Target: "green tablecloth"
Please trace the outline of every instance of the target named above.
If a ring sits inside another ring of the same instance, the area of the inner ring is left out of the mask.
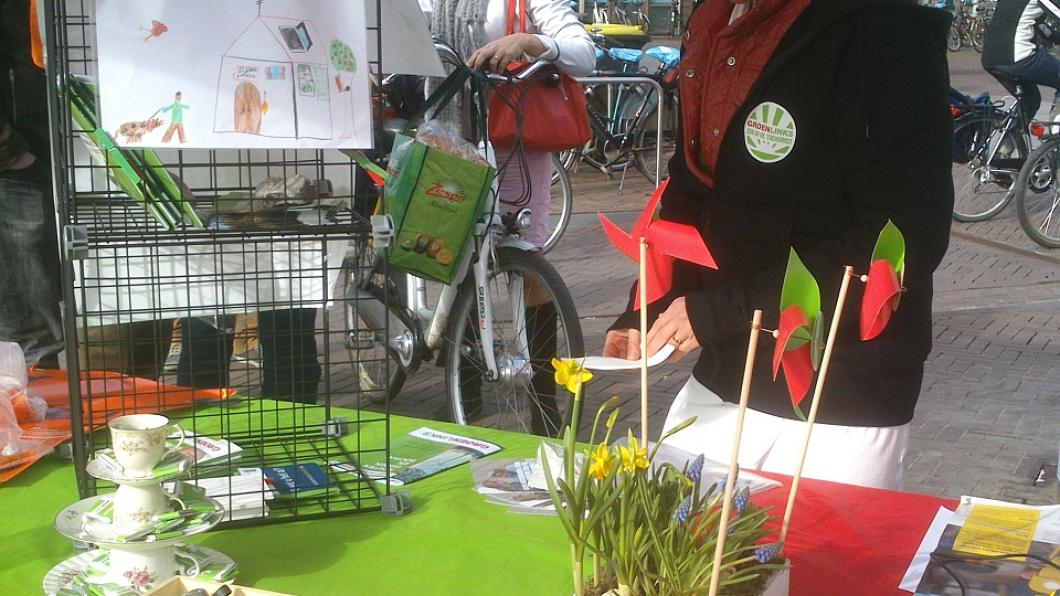
[[[567,541],[559,523],[554,517],[513,514],[475,494],[469,468],[465,465],[409,485],[415,508],[408,516],[393,518],[377,513],[348,514],[326,519],[211,532],[190,541],[227,553],[239,564],[238,584],[297,594],[485,594],[562,594],[570,591]],[[51,526],[55,513],[78,499],[72,465],[48,458],[0,488],[0,509],[4,523],[4,552],[0,559],[0,594],[40,594],[41,581],[49,568],[73,554],[71,543]],[[496,442],[504,449],[493,457],[508,458],[531,457],[540,439],[534,437],[430,422],[430,426]],[[420,420],[391,417],[393,437],[425,424]]]

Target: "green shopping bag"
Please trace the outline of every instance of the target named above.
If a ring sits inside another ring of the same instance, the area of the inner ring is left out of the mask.
[[[393,219],[397,232],[395,241],[389,252],[389,260],[392,265],[415,275],[448,284],[452,282],[470,239],[475,223],[482,216],[496,171],[489,166],[469,161],[411,138],[399,135],[395,141],[390,162],[390,174],[383,192],[386,209]]]
[[[407,130],[405,134],[396,136],[388,164],[388,177],[383,189],[384,205],[397,231],[395,241],[388,253],[391,264],[414,275],[450,284],[454,279],[470,240],[474,226],[483,213],[496,174],[496,170],[482,161],[473,161],[413,138]],[[444,80],[411,122],[415,122],[433,108],[436,115],[471,80],[472,122],[479,121],[479,130],[485,130],[481,118],[485,114],[480,84],[466,67],[460,67]],[[429,135],[456,151],[455,144],[441,142],[444,134]]]

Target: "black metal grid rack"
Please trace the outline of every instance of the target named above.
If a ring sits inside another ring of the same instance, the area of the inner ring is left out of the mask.
[[[77,116],[93,112],[96,72],[94,0],[45,0],[43,14],[49,72],[56,205],[63,242],[64,311],[77,482],[82,498],[114,488],[86,473],[86,463],[110,442],[105,421],[123,413],[163,413],[192,435],[228,440],[243,450],[237,456],[193,467],[193,478],[229,478],[229,490],[212,494],[227,507],[257,491],[232,488],[241,469],[316,464],[328,475],[329,489],[312,497],[284,498],[261,486],[268,513],[228,523],[283,521],[378,509],[390,487],[369,482],[362,474],[339,471],[332,464],[354,464],[367,459],[386,461],[390,430],[386,386],[360,381],[365,354],[348,349],[346,314],[357,298],[344,295],[343,286],[356,260],[346,256],[351,246],[366,245],[371,232],[363,206],[374,203],[375,191],[348,158],[332,150],[123,150],[145,193],[160,192],[159,178],[195,211],[202,228],[185,215],[167,225],[115,181],[116,163],[88,149],[93,134]],[[254,197],[254,189],[268,178],[287,178],[304,176],[314,200],[299,206]],[[378,76],[382,47],[379,23],[368,23],[370,70]]]

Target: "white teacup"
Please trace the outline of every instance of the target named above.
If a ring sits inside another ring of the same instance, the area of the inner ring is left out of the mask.
[[[169,512],[169,505],[168,500],[160,484],[152,484],[145,486],[120,485],[112,498],[112,522],[116,530],[122,533],[136,531],[151,523],[156,516]]]
[[[108,422],[115,458],[127,474],[147,476],[160,461],[168,449],[176,449],[182,444],[185,436],[183,430],[175,424],[171,425],[167,417],[155,414],[136,414],[118,417]],[[174,439],[172,444],[167,444],[167,437],[174,432],[179,432],[179,437]]]
[[[110,550],[109,573],[112,579],[122,585],[127,585],[140,591],[149,586],[154,587],[177,574],[178,568],[176,557],[176,546],[172,544],[166,544],[155,547],[148,546],[131,549],[119,548],[115,547]]]

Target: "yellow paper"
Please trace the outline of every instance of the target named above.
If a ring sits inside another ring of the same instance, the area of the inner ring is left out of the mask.
[[[990,556],[1025,553],[1029,552],[1039,519],[1039,510],[1023,509],[984,504],[975,504],[957,535],[952,550],[979,555]]]

